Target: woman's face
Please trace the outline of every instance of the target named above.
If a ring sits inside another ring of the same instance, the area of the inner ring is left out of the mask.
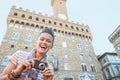
[[[41,54],[46,54],[51,47],[52,49],[52,42],[53,38],[50,34],[46,33],[41,33],[37,41],[37,52]]]

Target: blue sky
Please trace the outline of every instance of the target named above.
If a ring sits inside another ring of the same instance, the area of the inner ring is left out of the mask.
[[[110,35],[117,27],[120,23],[120,9],[119,11],[120,5],[119,6],[120,0],[67,0],[67,8],[69,21],[79,22],[80,24],[84,24],[89,26],[92,34],[93,36],[93,41],[92,43],[96,54],[103,54],[105,52],[109,52],[114,51],[113,45],[109,42],[108,38]],[[52,0],[0,0],[0,43],[2,40],[4,35],[7,28],[6,21],[7,17],[12,6],[16,6],[17,8],[22,7],[24,10],[29,9],[31,11],[36,11],[36,13],[38,13],[40,12],[44,14],[53,15],[52,8],[50,4],[50,1]]]

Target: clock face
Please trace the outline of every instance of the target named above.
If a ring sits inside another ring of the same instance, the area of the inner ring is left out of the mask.
[[[58,14],[58,17],[64,20],[68,19],[67,18],[64,14]]]

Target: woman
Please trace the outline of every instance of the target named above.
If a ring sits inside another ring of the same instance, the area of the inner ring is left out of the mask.
[[[8,66],[5,68],[1,75],[0,80],[52,80],[53,76],[53,71],[51,71],[51,70],[48,63],[47,62],[47,55],[46,55],[50,48],[51,49],[53,47],[54,39],[54,32],[50,29],[47,28],[43,29],[41,33],[40,33],[38,38],[37,41],[37,48],[33,50],[29,53],[24,52],[22,51],[18,51],[12,55],[12,57],[10,58]],[[45,63],[46,65],[45,69],[43,70],[36,69],[34,68],[35,62],[35,60],[41,61]]]

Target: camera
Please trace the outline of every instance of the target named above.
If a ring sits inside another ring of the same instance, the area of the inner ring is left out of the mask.
[[[44,62],[42,62],[38,60],[34,60],[34,68],[40,70],[44,70],[46,66],[46,63]]]

